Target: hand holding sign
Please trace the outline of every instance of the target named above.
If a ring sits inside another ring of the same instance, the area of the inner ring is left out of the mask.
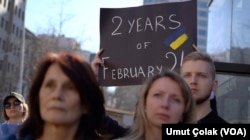
[[[98,73],[100,65],[103,65],[103,62],[102,62],[100,57],[101,55],[104,51],[104,50],[102,47],[95,56],[91,63],[91,67],[93,71],[96,76],[97,77],[98,77]]]

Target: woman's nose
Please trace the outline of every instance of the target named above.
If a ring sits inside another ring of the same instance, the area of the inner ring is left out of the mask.
[[[169,108],[170,104],[169,98],[165,98],[161,100],[161,106],[164,108]]]
[[[63,95],[63,91],[64,93],[63,88],[59,87],[58,86],[56,90],[55,90],[53,94],[53,98],[58,99],[62,99]]]

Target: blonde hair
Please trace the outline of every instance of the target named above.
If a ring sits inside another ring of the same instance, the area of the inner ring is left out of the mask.
[[[146,126],[148,126],[148,122],[145,111],[145,104],[148,93],[149,90],[155,81],[160,78],[165,77],[169,78],[177,82],[179,85],[181,89],[184,100],[185,108],[183,114],[183,118],[182,123],[194,123],[193,114],[193,110],[194,102],[193,100],[191,91],[189,87],[186,83],[180,76],[179,74],[173,71],[166,71],[165,73],[154,76],[150,78],[145,81],[142,87],[142,91],[136,107],[136,110],[134,118],[134,123],[129,134],[125,137],[123,138],[126,139],[133,140],[144,139],[144,138],[146,131]]]
[[[210,68],[211,75],[213,80],[215,80],[216,72],[216,71],[213,59],[211,58],[209,54],[200,52],[192,52],[190,53],[186,56],[185,56],[183,60],[182,65],[186,62],[189,61],[197,61],[199,60],[207,62],[209,64]],[[182,70],[182,67],[179,69]]]

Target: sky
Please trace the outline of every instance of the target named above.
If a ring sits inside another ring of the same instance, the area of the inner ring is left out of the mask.
[[[27,0],[25,20],[25,27],[36,35],[44,33],[51,33],[52,29],[56,29],[57,33],[59,32],[59,22],[65,20],[62,25],[61,32],[65,37],[69,37],[74,38],[81,44],[81,48],[88,51],[92,53],[96,53],[99,49],[99,44],[100,40],[99,33],[99,16],[100,8],[110,8],[129,7],[140,6],[144,2],[141,0],[81,0]],[[59,19],[60,15],[62,15],[62,20]]]

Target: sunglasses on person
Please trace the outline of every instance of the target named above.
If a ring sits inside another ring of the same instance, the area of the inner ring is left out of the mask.
[[[13,101],[15,102],[6,102],[4,105],[5,110],[6,109],[10,109],[12,107],[10,106],[17,107],[15,106],[20,106],[21,102],[18,100]]]

